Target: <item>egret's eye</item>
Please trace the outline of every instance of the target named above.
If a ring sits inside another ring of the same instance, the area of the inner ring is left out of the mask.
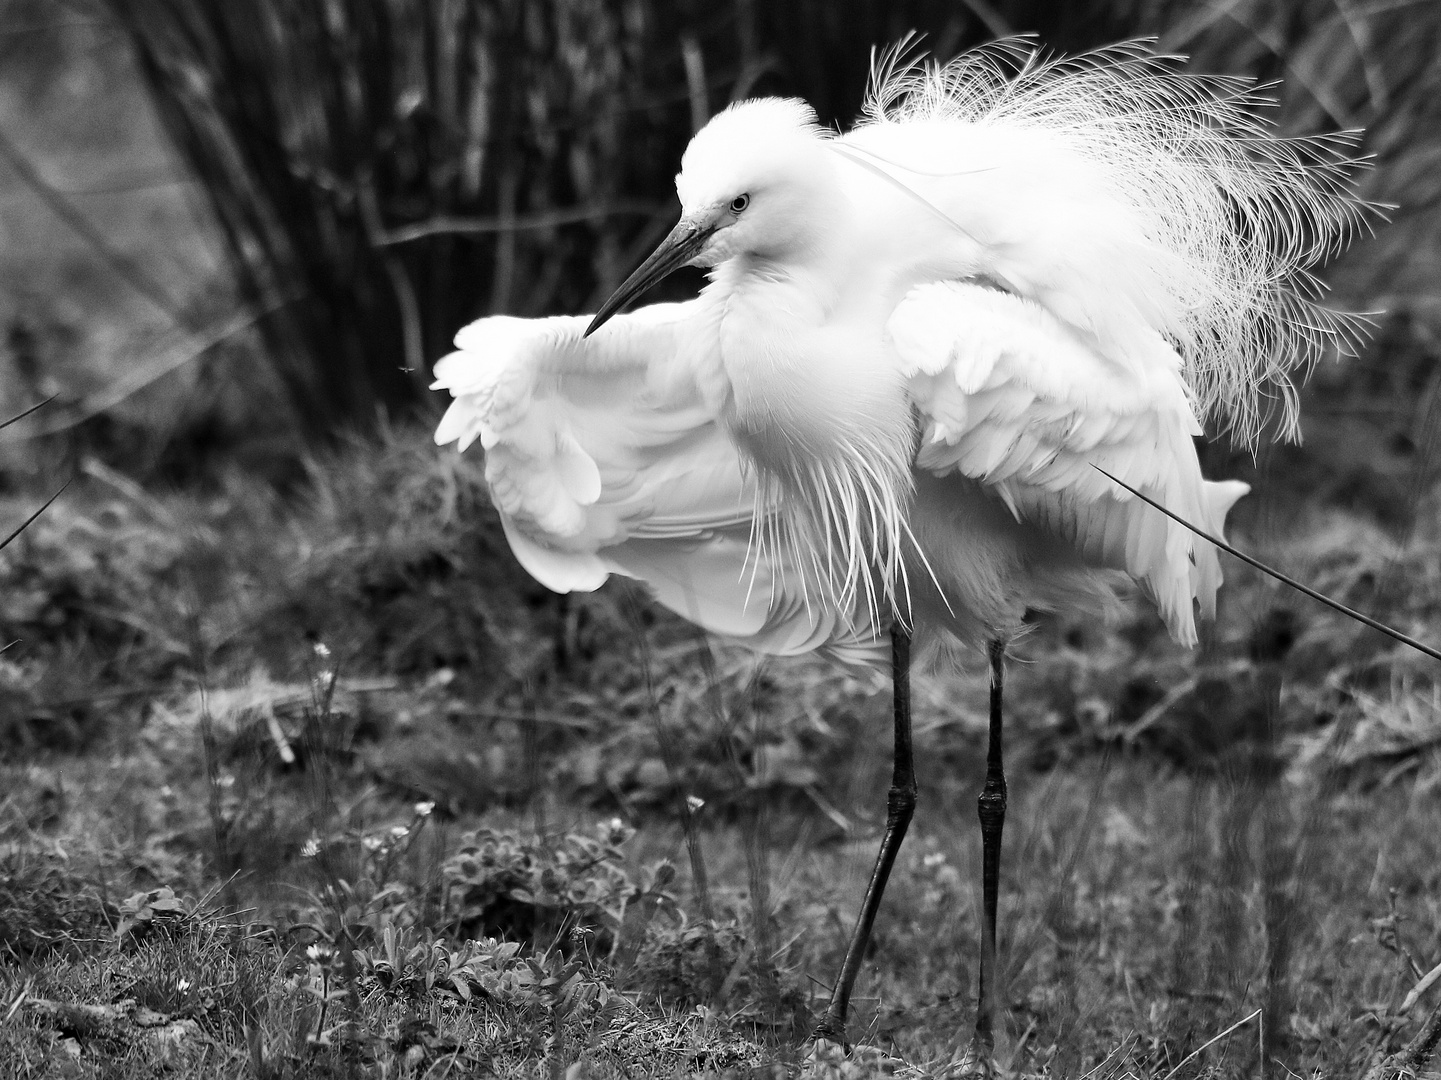
[[[744,211],[748,206],[750,201],[750,196],[743,193],[734,198],[730,203],[729,208],[732,213],[738,215]]]

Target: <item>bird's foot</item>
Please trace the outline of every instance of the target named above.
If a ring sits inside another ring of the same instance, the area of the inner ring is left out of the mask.
[[[831,1036],[819,1034],[819,1030],[812,1037],[813,1042],[801,1065],[800,1080],[870,1080],[875,1077],[894,1076],[904,1063],[879,1047],[868,1045],[848,1046],[834,1040]]]
[[[819,1021],[806,1042],[812,1046],[811,1053],[814,1054],[819,1047],[825,1046],[836,1047],[843,1054],[848,1053],[851,1048],[846,1035],[844,1022],[835,1023],[828,1017]]]

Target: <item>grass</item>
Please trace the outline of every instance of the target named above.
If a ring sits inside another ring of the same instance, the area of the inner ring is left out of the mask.
[[[769,664],[702,640],[617,587],[561,604],[508,570],[470,462],[431,451],[423,433],[403,428],[308,462],[307,480],[282,497],[236,474],[206,492],[154,493],[98,468],[0,555],[6,746],[0,801],[0,1059],[13,1076],[561,1075],[941,1075],[966,1047],[976,964],[979,854],[974,818],[986,705],[981,673],[917,678],[917,743],[922,799],[860,980],[851,1030],[862,1056],[803,1059],[803,1043],[839,963],[880,832],[888,767],[886,684],[809,661]],[[1112,625],[1042,621],[1018,644],[1009,685],[1012,794],[1002,898],[1004,1005],[997,1060],[1009,1076],[1360,1076],[1421,1037],[1436,990],[1402,1013],[1405,996],[1441,958],[1441,841],[1433,802],[1441,771],[1434,674],[1385,642],[1290,601],[1236,566],[1214,642],[1194,655],[1175,650],[1139,604]],[[1404,555],[1357,517],[1321,512],[1279,554],[1308,580],[1421,633],[1437,616],[1437,540],[1422,523]],[[1291,646],[1280,660],[1256,652],[1257,625]]]

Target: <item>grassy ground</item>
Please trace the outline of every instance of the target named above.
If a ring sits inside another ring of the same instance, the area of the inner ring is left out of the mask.
[[[149,492],[98,465],[0,558],[0,741],[0,1072],[7,1076],[305,1076],[942,1075],[965,1049],[972,1021],[980,854],[975,820],[986,699],[980,671],[917,679],[917,736],[922,800],[860,980],[851,1030],[861,1054],[805,1059],[804,1040],[838,966],[882,826],[889,759],[887,685],[810,662],[766,663],[705,642],[622,587],[561,604],[510,568],[469,462],[430,449],[423,432],[403,431],[305,463],[308,478],[283,495],[236,475],[204,492]],[[1007,1076],[1360,1076],[1384,1063],[1417,1066],[1438,990],[1406,997],[1441,957],[1441,733],[1433,668],[1233,567],[1215,638],[1193,655],[1175,649],[1139,603],[1106,623],[1040,621],[1016,647],[1009,685],[1011,803],[1002,899],[1003,1008],[996,1060]],[[1441,542],[1421,524],[1404,552],[1355,516],[1316,513],[1269,548],[1293,573],[1425,636],[1441,607]]]

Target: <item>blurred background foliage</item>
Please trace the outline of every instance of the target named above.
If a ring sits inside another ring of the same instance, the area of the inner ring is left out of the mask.
[[[1278,81],[1276,121],[1287,135],[1363,127],[1367,197],[1397,205],[1374,238],[1358,244],[1330,273],[1342,305],[1380,312],[1375,349],[1359,361],[1323,370],[1311,395],[1310,426],[1346,432],[1284,462],[1300,489],[1362,504],[1393,523],[1407,519],[1419,485],[1428,486],[1441,288],[1441,6],[1427,0],[861,0],[715,3],[602,0],[5,0],[0,9],[0,191],[4,213],[0,301],[9,371],[0,405],[16,407],[53,393],[60,399],[4,458],[22,472],[95,451],[132,471],[203,476],[219,452],[290,480],[297,447],[413,409],[436,410],[425,373],[463,323],[493,311],[530,316],[592,309],[665,231],[677,210],[670,179],[692,131],[725,103],[755,94],[797,94],[814,103],[824,123],[848,125],[862,100],[871,51],[916,30],[939,57],[1003,34],[1034,33],[1047,47],[1074,52],[1126,37],[1155,36],[1161,50],[1190,54],[1193,68]]]

